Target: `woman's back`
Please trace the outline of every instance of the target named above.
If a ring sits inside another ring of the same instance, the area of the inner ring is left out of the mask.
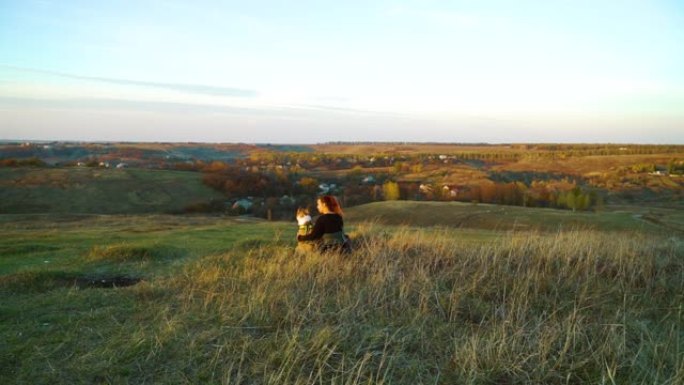
[[[334,250],[349,251],[349,243],[343,229],[344,225],[341,208],[335,198],[331,196],[322,196],[317,201],[317,209],[321,214],[317,219],[311,233],[304,236],[297,236],[298,241],[317,241],[319,249],[323,251]]]
[[[318,217],[310,234],[298,237],[299,240],[304,241],[315,240],[323,238],[326,234],[330,235],[342,232],[343,234],[343,219],[339,214],[331,213],[323,214]]]

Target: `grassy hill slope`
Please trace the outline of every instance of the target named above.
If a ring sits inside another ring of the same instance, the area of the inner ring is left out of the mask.
[[[0,213],[75,213],[122,214],[159,213],[182,210],[187,205],[221,198],[220,194],[201,183],[201,176],[197,173],[160,170],[127,169],[71,168],[48,168],[44,169],[24,168],[2,168],[0,172]]]
[[[483,204],[473,204],[457,202],[383,201],[352,207],[346,210],[346,221],[350,222],[366,220],[373,220],[386,225],[439,226],[462,228],[505,230],[545,230],[554,231],[574,228],[621,231],[626,230],[635,230],[651,232],[673,232],[681,234],[684,229],[684,213],[680,210],[650,209],[623,207],[619,210],[596,212],[575,212],[563,210]],[[656,217],[660,223],[648,219]]]
[[[482,243],[474,230],[401,228],[353,222],[358,246],[352,256],[294,255],[293,223],[246,222],[242,219],[163,216],[24,217],[0,215],[0,370],[0,383],[91,384],[95,383],[256,384],[479,384],[682,383],[684,379],[683,279],[684,257],[681,240],[651,234],[566,230],[550,234],[531,231],[501,232]]]

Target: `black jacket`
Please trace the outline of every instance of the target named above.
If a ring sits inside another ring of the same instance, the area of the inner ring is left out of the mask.
[[[297,235],[297,241],[308,241],[317,240],[323,237],[324,234],[328,234],[337,233],[343,231],[343,218],[338,214],[324,214],[318,217],[310,234],[306,235]]]

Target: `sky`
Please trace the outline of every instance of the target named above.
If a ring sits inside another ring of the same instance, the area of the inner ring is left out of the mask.
[[[522,0],[300,1],[60,0],[0,0],[0,140],[156,141],[175,142],[316,143],[336,141],[539,143],[548,142],[684,144],[684,0]]]

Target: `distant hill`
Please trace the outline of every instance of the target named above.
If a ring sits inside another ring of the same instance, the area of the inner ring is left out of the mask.
[[[133,163],[143,165],[155,164],[161,161],[169,163],[191,161],[220,161],[229,162],[237,159],[246,158],[253,154],[288,152],[296,153],[314,151],[311,146],[301,145],[283,145],[228,143],[144,143],[124,142],[120,143],[54,142],[22,142],[0,141],[0,160],[12,158],[19,159],[36,158],[44,161],[49,164],[60,165],[70,164],[79,161],[86,162],[93,159],[101,161]]]
[[[641,212],[636,208],[599,212],[578,212],[541,208],[531,208],[486,204],[475,204],[456,202],[386,201],[371,203],[345,209],[347,223],[369,220],[389,225],[432,226],[502,230],[545,230],[554,231],[573,228],[604,230],[626,230],[657,231],[668,230],[680,232],[684,229],[684,213],[676,210],[663,210],[656,212]]]
[[[73,168],[0,168],[0,213],[73,213],[118,214],[161,213],[178,211],[189,205],[222,198],[221,194],[202,184],[200,173],[158,170],[132,169]]]

